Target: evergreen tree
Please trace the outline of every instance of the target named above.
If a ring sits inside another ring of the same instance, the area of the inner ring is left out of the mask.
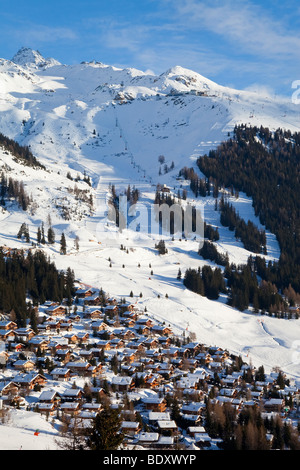
[[[51,225],[48,229],[47,238],[48,236],[48,243],[50,244],[54,244],[55,242],[55,233]]]
[[[40,244],[41,242],[41,231],[40,227],[38,227],[37,232],[37,243]]]
[[[62,233],[60,241],[60,253],[64,255],[66,254],[67,247],[66,244],[66,239],[64,233]]]
[[[103,410],[97,416],[94,421],[94,424],[90,435],[88,438],[88,445],[91,450],[101,451],[110,450],[117,450],[124,440],[124,436],[120,430],[121,429],[122,419],[119,414],[117,410],[113,409],[106,405]]]

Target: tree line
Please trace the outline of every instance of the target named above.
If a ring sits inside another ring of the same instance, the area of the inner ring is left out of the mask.
[[[200,266],[198,269],[188,268],[185,273],[183,281],[185,287],[194,292],[202,296],[204,296],[212,300],[217,300],[221,292],[226,293],[226,288],[222,272],[220,268],[214,268],[214,269],[209,266],[204,266],[201,270]]]
[[[42,165],[32,153],[29,147],[20,145],[19,143],[1,133],[0,134],[0,144],[5,150],[9,152],[14,156],[16,160],[28,166],[36,167],[38,168],[45,169],[44,165]]]
[[[222,197],[219,203],[220,217],[220,221],[222,225],[229,228],[230,230],[235,232],[235,237],[241,240],[246,250],[250,251],[254,253],[260,253],[267,254],[266,247],[266,235],[264,230],[259,230],[252,221],[248,220],[247,222],[242,218],[241,218],[232,204],[231,204]]]
[[[4,313],[9,313],[14,312],[18,326],[25,326],[28,312],[28,308],[27,299],[30,298],[33,305],[43,304],[47,300],[61,302],[64,298],[71,299],[75,292],[74,285],[75,280],[73,271],[68,267],[66,273],[57,269],[54,263],[47,258],[43,252],[39,250],[33,253],[30,250],[27,255],[24,253],[14,253],[9,256],[5,256],[2,248],[0,251],[0,310]]]
[[[201,172],[205,174],[207,178],[214,178],[218,185],[223,185],[228,188],[232,186],[239,191],[243,191],[247,196],[252,198],[255,215],[259,217],[261,224],[276,235],[281,251],[280,259],[264,270],[265,280],[274,283],[280,291],[291,285],[296,292],[300,292],[300,201],[298,197],[300,186],[300,132],[293,133],[279,129],[273,132],[263,127],[251,127],[244,125],[235,126],[233,137],[208,154],[198,159],[197,164]]]
[[[24,186],[24,182],[16,180],[11,177],[7,178],[6,174],[3,172],[1,173],[0,188],[0,202],[1,206],[5,207],[7,201],[12,199],[16,201],[19,206],[22,210],[26,211],[28,207],[32,201],[26,192]]]

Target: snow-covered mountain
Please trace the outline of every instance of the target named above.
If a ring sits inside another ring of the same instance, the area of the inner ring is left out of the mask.
[[[197,254],[197,240],[168,240],[168,254],[160,257],[154,249],[155,239],[148,233],[125,230],[122,241],[128,250],[120,250],[120,244],[112,245],[112,228],[107,225],[106,214],[109,189],[114,184],[120,191],[130,185],[140,189],[140,205],[153,201],[157,183],[166,184],[174,193],[187,187],[188,201],[193,199],[187,183],[178,179],[179,169],[194,166],[197,158],[228,138],[235,125],[240,123],[299,131],[299,107],[287,99],[277,99],[253,92],[236,90],[221,86],[190,70],[177,66],[158,76],[131,68],[122,69],[96,62],[67,65],[61,64],[54,59],[44,59],[40,53],[24,47],[10,60],[0,59],[0,132],[23,145],[30,146],[33,153],[45,166],[46,170],[24,167],[4,151],[0,151],[0,164],[14,178],[23,179],[27,193],[31,195],[35,204],[25,213],[10,205],[1,214],[0,245],[22,246],[27,245],[15,237],[21,222],[27,223],[31,233],[31,241],[35,241],[37,227],[50,216],[58,243],[44,248],[59,268],[72,267],[81,281],[101,287],[115,296],[126,297],[132,290],[141,307],[146,306],[149,313],[167,322],[179,330],[190,328],[203,343],[219,345],[243,356],[251,355],[252,361],[267,368],[278,366],[295,375],[299,375],[298,367],[291,359],[294,343],[299,337],[299,324],[266,317],[264,325],[248,312],[241,313],[227,306],[225,298],[215,302],[187,291],[177,279],[178,268],[197,267],[206,263]],[[219,249],[227,252],[234,263],[245,262],[249,254],[229,230],[221,226],[212,196],[195,202],[204,210],[205,220],[220,229]],[[240,214],[260,225],[249,199],[241,194],[239,200],[233,200]],[[276,238],[267,231],[268,259],[278,259],[279,253]],[[58,239],[63,230],[67,237],[68,256],[60,256]],[[158,157],[163,156],[167,171],[159,164]],[[75,236],[79,237],[80,250],[75,249]],[[91,181],[91,187],[84,180],[87,175]],[[92,213],[89,201],[90,196],[93,200]]]
[[[125,158],[133,155],[135,160],[148,175],[153,177],[157,175],[157,156],[163,153],[167,161],[174,160],[177,169],[189,159],[223,139],[236,123],[262,124],[271,128],[286,127],[296,131],[299,127],[299,108],[289,100],[277,100],[251,92],[234,90],[221,86],[190,70],[177,66],[158,76],[148,74],[132,68],[120,69],[97,62],[63,65],[52,59],[44,59],[40,53],[24,47],[10,61],[0,60],[0,127],[3,133],[24,144],[30,144],[33,151],[41,158],[62,161],[77,170],[82,158],[98,161],[103,157],[122,153]]]
[[[16,64],[26,67],[40,67],[44,68],[49,67],[55,65],[60,65],[60,63],[54,59],[50,58],[46,59],[41,55],[39,51],[35,51],[30,48],[23,47],[13,56],[12,61]]]

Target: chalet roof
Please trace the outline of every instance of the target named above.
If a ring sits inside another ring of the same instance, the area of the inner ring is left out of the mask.
[[[11,330],[4,329],[0,329],[0,336],[6,336],[12,334],[16,335],[16,330],[9,329]]]
[[[68,373],[69,371],[70,373],[70,369],[66,367],[67,368],[60,368],[58,367],[56,368],[51,371],[51,375],[64,375]]]
[[[205,403],[199,402],[189,402],[191,403],[183,404],[181,409],[182,413],[189,411],[190,412],[198,412],[202,409],[206,407]]]
[[[157,441],[156,445],[161,445],[163,446],[168,445],[173,445],[174,443],[174,437],[172,436],[160,436],[158,441]]]
[[[173,420],[159,420],[157,423],[159,428],[164,430],[167,429],[177,429],[177,426],[175,421]]]
[[[32,360],[29,359],[21,360],[22,359],[15,361],[13,365],[16,366],[24,366],[26,364],[30,363],[34,365],[36,363]]]
[[[14,377],[14,381],[18,383],[30,383],[35,380],[34,379],[38,377],[43,377],[45,380],[45,377],[38,373],[29,373],[25,374],[19,374]]]
[[[142,402],[146,404],[159,404],[164,403],[165,399],[162,397],[155,396],[153,397],[144,397],[142,398]]]
[[[82,405],[82,409],[96,410],[100,410],[102,406],[100,403],[85,403]]]
[[[57,392],[53,390],[46,390],[41,393],[38,399],[40,400],[38,401],[46,401],[51,400],[56,396]]]
[[[17,388],[18,386],[18,384],[16,382],[12,381],[3,381],[5,382],[0,382],[0,392],[1,392],[7,388],[8,387],[12,385],[16,386]]]
[[[141,442],[154,442],[158,441],[159,437],[159,433],[153,432],[141,432],[138,437],[140,443]]]
[[[130,429],[128,428],[133,429],[138,429],[140,425],[140,423],[133,421],[124,421],[121,423],[121,427],[123,428]]]
[[[133,378],[129,376],[119,376],[115,375],[117,376],[113,376],[111,380],[111,383],[115,385],[129,385],[133,382]]]
[[[51,410],[53,408],[54,404],[52,403],[38,403],[38,405],[37,405],[39,410],[46,410],[44,411]]]
[[[148,415],[149,422],[150,421],[161,421],[165,420],[169,421],[170,419],[170,413],[168,412],[158,412],[150,411]]]
[[[10,320],[3,320],[1,321],[0,322],[0,328],[11,325],[11,324],[15,324],[16,326],[16,323]]]
[[[66,403],[62,403],[60,406],[61,409],[65,409],[64,408],[68,409],[72,408],[76,409],[80,406],[78,402],[68,402]]]
[[[80,395],[81,395],[82,392],[81,389],[69,388],[67,389],[66,389],[61,393],[60,394],[61,397],[76,397]]]

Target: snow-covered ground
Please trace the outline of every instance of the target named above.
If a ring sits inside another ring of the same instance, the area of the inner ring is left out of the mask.
[[[196,159],[227,138],[237,122],[276,128],[281,127],[299,131],[299,107],[288,101],[274,101],[266,96],[221,87],[191,71],[176,67],[157,77],[132,69],[123,70],[97,63],[66,66],[50,60],[45,66],[25,65],[20,58],[15,62],[0,60],[0,131],[21,143],[30,146],[35,156],[47,167],[47,171],[21,167],[4,152],[0,152],[0,163],[9,165],[11,177],[24,179],[26,192],[32,195],[36,207],[33,212],[24,213],[12,206],[0,214],[0,245],[22,247],[31,246],[15,238],[22,221],[29,225],[31,241],[35,241],[37,228],[44,221],[46,230],[49,213],[56,236],[56,244],[43,247],[59,269],[73,268],[78,280],[103,289],[117,298],[128,297],[131,290],[138,305],[156,318],[169,324],[179,333],[185,330],[195,333],[198,340],[208,345],[220,346],[269,371],[276,366],[295,379],[300,379],[298,352],[300,333],[300,320],[284,320],[238,311],[228,306],[224,297],[214,302],[186,290],[177,278],[178,268],[184,276],[185,268],[202,266],[207,263],[197,255],[199,240],[166,240],[168,253],[160,257],[154,247],[157,237],[150,233],[127,230],[118,235],[106,221],[108,190],[113,183],[119,191],[134,186],[140,190],[139,204],[142,208],[153,201],[157,183],[166,184],[175,194],[186,187],[189,201],[200,207],[207,222],[219,228],[220,236],[217,249],[228,252],[231,262],[246,263],[249,254],[228,229],[220,226],[219,213],[215,211],[213,198],[194,199],[186,183],[177,178],[180,168],[195,166]],[[92,189],[83,182],[76,183],[80,189],[89,189],[94,201],[93,216],[88,215],[88,207],[77,202],[67,189],[76,185],[66,177],[69,170],[74,177],[85,173],[91,177]],[[260,225],[254,214],[251,200],[241,193],[238,199],[230,199],[242,216]],[[41,434],[33,437],[32,429],[43,427],[34,421],[30,428],[15,430],[22,433],[24,444],[31,439],[38,445],[52,447],[51,442],[43,443]],[[274,235],[267,232],[267,259],[279,259],[279,247]],[[70,220],[63,220],[56,203],[66,203],[77,210]],[[59,239],[63,230],[67,238],[68,254],[64,256],[59,254]],[[162,154],[169,169],[174,161],[174,169],[165,173],[157,160]],[[78,235],[80,248],[76,251],[74,242]],[[128,250],[119,250],[122,243]]]

